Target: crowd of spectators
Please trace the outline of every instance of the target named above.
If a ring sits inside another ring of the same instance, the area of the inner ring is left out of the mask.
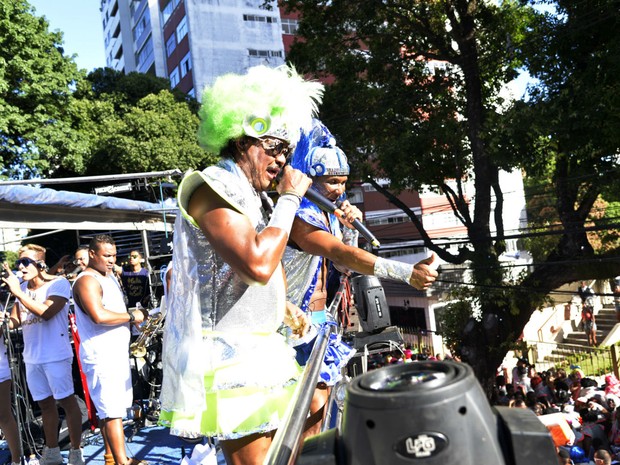
[[[562,368],[539,371],[525,359],[521,357],[510,374],[507,369],[503,369],[496,379],[495,391],[492,401],[495,405],[530,409],[537,415],[561,414],[572,431],[565,444],[556,444],[560,463],[572,463],[564,460],[567,456],[575,465],[580,463],[591,464],[620,463],[620,381],[612,374],[606,375],[603,383],[585,376],[579,367],[573,366],[568,372]]]

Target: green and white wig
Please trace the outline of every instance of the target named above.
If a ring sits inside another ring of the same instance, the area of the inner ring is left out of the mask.
[[[236,140],[245,135],[257,138],[262,137],[271,137],[280,139],[292,145],[298,140],[301,128],[309,128],[312,123],[312,117],[317,114],[324,88],[321,83],[305,80],[291,67],[284,65],[277,68],[258,66],[250,68],[246,75],[228,74],[218,77],[212,86],[205,89],[202,95],[202,104],[199,114],[201,121],[198,137],[201,144],[211,153],[218,154],[232,140]]]

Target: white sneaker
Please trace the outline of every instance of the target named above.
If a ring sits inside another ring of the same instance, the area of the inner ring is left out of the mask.
[[[49,449],[46,445],[43,450],[42,457],[41,455],[40,465],[59,465],[63,464],[63,458],[60,452],[60,447],[50,448]]]
[[[77,449],[70,449],[68,459],[68,465],[85,465],[85,464],[81,447]]]

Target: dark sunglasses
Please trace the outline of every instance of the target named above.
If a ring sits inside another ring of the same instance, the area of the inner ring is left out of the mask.
[[[135,258],[133,259],[138,258],[140,257],[137,255],[130,255],[130,258]]]
[[[32,264],[36,264],[38,262],[37,261],[27,257],[24,257],[19,259],[15,262],[15,266],[18,267],[21,265],[25,267],[26,267]]]
[[[273,157],[276,157],[280,155],[289,156],[291,151],[289,144],[283,141],[278,139],[266,138],[256,139],[257,143],[260,143],[264,151],[269,155]]]

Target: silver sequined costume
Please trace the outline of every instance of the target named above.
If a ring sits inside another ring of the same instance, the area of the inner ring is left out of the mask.
[[[266,285],[247,285],[217,253],[185,210],[192,193],[205,182],[234,209],[248,217],[258,233],[267,226],[267,216],[261,198],[235,163],[225,159],[221,163],[185,177],[179,189],[179,201],[182,214],[176,219],[173,252],[173,274],[164,333],[164,376],[161,395],[163,423],[171,426],[172,433],[184,436],[209,435],[228,440],[256,432],[270,431],[277,427],[280,415],[272,411],[286,408],[288,397],[299,371],[292,351],[276,331],[283,319],[285,307],[285,286],[282,269],[279,265]],[[245,391],[253,396],[250,401],[241,393]],[[216,403],[215,407],[210,404],[210,398]]]

